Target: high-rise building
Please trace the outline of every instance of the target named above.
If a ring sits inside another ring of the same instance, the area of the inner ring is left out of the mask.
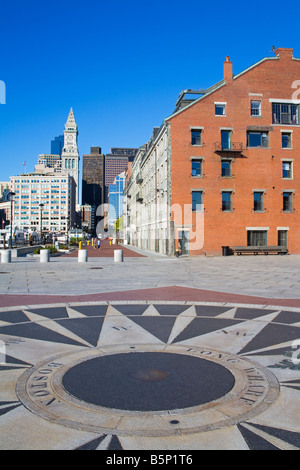
[[[75,212],[75,193],[76,187],[73,177],[65,174],[50,173],[46,175],[44,174],[32,173],[11,177],[11,189],[15,193],[13,207],[13,224],[21,229],[49,232],[53,231],[65,232],[76,223]]]
[[[10,190],[10,182],[0,182],[0,199],[2,199],[6,193],[6,192]]]
[[[82,203],[83,205],[87,204],[93,206],[98,206],[104,202],[104,156],[101,151],[101,147],[91,147],[90,153],[82,156],[83,161],[82,166]]]
[[[74,178],[76,186],[76,206],[78,209],[79,201],[79,164],[80,158],[78,148],[78,128],[74,118],[73,109],[71,108],[67,121],[65,125],[64,136],[64,145],[61,156],[62,162],[62,171],[67,173]]]
[[[52,154],[40,154],[38,158],[38,164],[36,167],[37,171],[42,171],[42,168],[47,169],[51,169],[51,171],[57,172],[61,172],[61,157],[60,155]]]
[[[116,176],[127,170],[128,163],[133,161],[137,151],[137,149],[133,148],[111,148],[111,153],[105,155],[105,193],[104,197],[106,202],[108,202],[109,185],[113,184]]]
[[[61,135],[56,137],[51,142],[51,154],[53,155],[57,155],[61,156],[64,144],[64,137],[65,136]]]
[[[110,228],[114,226],[115,222],[122,216],[123,212],[123,192],[126,186],[126,171],[116,176],[113,184],[109,185],[109,193],[108,197],[109,201],[109,215],[108,222]]]

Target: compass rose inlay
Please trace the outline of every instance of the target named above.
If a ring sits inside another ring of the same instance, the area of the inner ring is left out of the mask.
[[[68,304],[51,307],[27,307],[23,309],[0,309],[0,342],[5,345],[6,359],[0,366],[0,428],[3,439],[0,445],[4,449],[13,438],[18,448],[107,449],[167,449],[174,445],[181,449],[299,449],[300,438],[298,414],[300,370],[292,364],[295,353],[292,346],[300,337],[300,313],[295,308],[287,311],[278,308],[196,303],[111,303],[101,302],[90,304]],[[40,431],[23,439],[29,426]]]

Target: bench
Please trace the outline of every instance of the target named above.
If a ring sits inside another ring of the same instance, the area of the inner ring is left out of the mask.
[[[280,246],[234,246],[233,248],[232,246],[232,251],[238,255],[247,254],[255,254],[253,255],[263,254],[268,255],[269,253],[273,253],[282,255],[286,255],[288,252],[287,248]]]

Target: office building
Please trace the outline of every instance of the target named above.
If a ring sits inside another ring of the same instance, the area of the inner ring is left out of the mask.
[[[124,172],[128,168],[128,163],[133,161],[137,151],[137,149],[131,148],[111,148],[111,153],[105,155],[105,192],[104,196],[105,202],[108,202],[109,185],[113,184],[116,176]]]
[[[12,191],[15,193],[13,205],[13,224],[20,229],[41,232],[51,232],[53,231],[66,233],[76,222],[75,212],[76,188],[73,176],[54,173],[46,175],[44,174],[32,173],[19,176],[10,177]]]
[[[116,221],[122,217],[123,213],[123,192],[126,186],[126,175],[125,171],[119,175],[117,175],[115,179],[113,184],[109,185],[108,206],[109,207],[108,212],[108,221],[109,229],[115,228]]]
[[[90,154],[82,155],[82,204],[88,204],[94,206],[98,206],[104,202],[104,156],[101,151],[101,147],[91,147]]]
[[[61,156],[64,145],[64,135],[62,135],[55,137],[51,142],[51,154],[53,155],[57,155]]]

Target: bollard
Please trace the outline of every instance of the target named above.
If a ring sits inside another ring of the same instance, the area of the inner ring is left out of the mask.
[[[88,254],[87,250],[83,250],[82,249],[78,250],[78,262],[87,262],[88,260]]]
[[[79,250],[82,250],[82,241],[80,241],[79,244]]]
[[[11,250],[1,250],[1,263],[10,263],[11,261]]]
[[[115,250],[114,253],[114,261],[117,262],[123,262],[123,250]]]
[[[47,249],[41,249],[40,252],[40,262],[42,263],[46,263],[50,261],[50,251]]]

